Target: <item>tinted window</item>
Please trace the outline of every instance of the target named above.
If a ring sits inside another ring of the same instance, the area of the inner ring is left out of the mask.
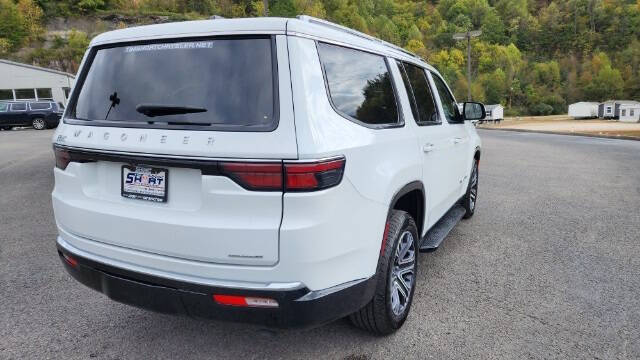
[[[14,111],[25,111],[26,109],[26,103],[13,103],[15,104],[11,104],[11,110]]]
[[[394,124],[399,122],[396,101],[390,75],[385,59],[381,56],[342,47],[327,44],[319,43],[318,47],[321,61],[325,71],[330,97],[337,110],[343,114],[367,124]]]
[[[6,112],[8,109],[8,104],[4,103],[0,103],[0,112]]]
[[[36,91],[38,99],[52,99],[52,89],[40,88],[41,89],[36,89]]]
[[[445,117],[448,122],[455,122],[459,121],[458,111],[458,107],[456,102],[454,98],[441,78],[437,75],[433,73],[432,74],[433,79],[438,92],[439,97],[441,101]]]
[[[412,93],[415,102],[413,106],[414,118],[419,124],[432,123],[439,123],[439,120],[434,100],[424,69],[414,65],[406,63],[402,63],[405,73],[405,84],[408,93]]]
[[[30,108],[33,110],[40,110],[47,109],[51,108],[50,103],[46,103],[42,102],[43,103],[30,103]]]
[[[273,130],[277,124],[274,96],[274,65],[272,59],[272,41],[270,37],[256,38],[217,39],[204,41],[160,43],[100,49],[96,51],[72,112],[77,119],[135,123],[139,126],[161,126],[174,125],[184,127],[203,126],[213,129],[259,131]],[[185,108],[197,108],[200,112],[176,114],[172,109],[172,114],[146,113],[153,116],[144,115],[136,110],[141,105],[151,105],[156,110],[160,107]]]
[[[31,99],[35,99],[35,93],[34,89],[16,89],[15,91],[15,95],[16,99],[24,99],[26,100]]]
[[[14,100],[13,94],[12,90],[0,90],[0,100]]]

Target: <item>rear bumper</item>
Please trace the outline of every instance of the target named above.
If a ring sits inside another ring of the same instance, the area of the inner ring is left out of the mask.
[[[106,295],[113,300],[157,312],[228,321],[255,323],[277,328],[295,328],[316,326],[336,320],[352,313],[363,307],[372,297],[375,290],[375,278],[358,280],[331,288],[312,292],[306,288],[287,290],[259,290],[208,286],[152,276],[123,269],[97,262],[77,255],[58,245],[58,251],[65,268],[70,275],[83,284]],[[247,296],[275,299],[280,305],[276,308],[255,308],[220,305],[213,301],[213,294]],[[73,266],[63,258],[63,254],[72,257],[76,262]]]

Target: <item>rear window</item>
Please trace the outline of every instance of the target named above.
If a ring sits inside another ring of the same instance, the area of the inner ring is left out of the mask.
[[[425,70],[417,66],[403,62],[400,67],[407,92],[410,96],[410,101],[412,105],[412,111],[414,118],[418,124],[435,124],[440,123],[431,89],[427,80]]]
[[[180,128],[243,131],[271,131],[277,127],[277,83],[274,42],[271,37],[254,38],[222,38],[194,41],[151,43],[93,49],[91,64],[76,99],[72,99],[71,116],[77,120],[92,121],[118,126]]]
[[[385,57],[361,51],[323,43],[319,43],[318,48],[320,59],[324,69],[330,97],[334,107],[340,113],[367,125],[394,125],[400,123],[394,91]]]
[[[33,110],[41,110],[48,109],[51,107],[50,103],[44,103],[40,102],[42,103],[30,103],[30,108]]]

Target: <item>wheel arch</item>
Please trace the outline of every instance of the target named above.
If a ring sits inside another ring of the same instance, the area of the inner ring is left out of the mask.
[[[389,207],[387,219],[389,217],[392,210],[402,210],[407,212],[413,217],[418,229],[419,236],[421,236],[424,228],[426,205],[426,200],[424,184],[420,181],[414,181],[405,185],[397,191],[391,200]]]
[[[480,146],[475,147],[474,158],[476,161],[479,161],[481,156],[481,150]]]

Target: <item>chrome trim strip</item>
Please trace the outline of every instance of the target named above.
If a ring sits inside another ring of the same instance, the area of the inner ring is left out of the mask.
[[[315,300],[326,296],[339,291],[366,281],[371,278],[361,278],[363,279],[358,279],[341,284],[325,289],[315,291],[311,291],[305,295],[295,300],[296,301],[306,301]]]

